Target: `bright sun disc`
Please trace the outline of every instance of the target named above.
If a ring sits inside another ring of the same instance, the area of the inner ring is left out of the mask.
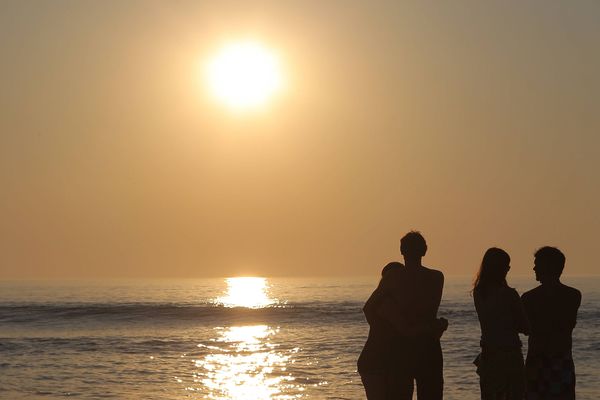
[[[254,277],[235,277],[226,279],[227,287],[227,291],[226,295],[218,298],[216,302],[227,307],[236,307],[259,308],[265,307],[274,303],[274,299],[271,299],[268,295],[268,287],[266,278]]]
[[[239,42],[223,47],[207,66],[207,77],[209,86],[214,95],[220,100],[231,107],[238,109],[250,108],[262,105],[268,101],[281,87],[282,79],[279,61],[273,53],[258,43],[254,42]]]

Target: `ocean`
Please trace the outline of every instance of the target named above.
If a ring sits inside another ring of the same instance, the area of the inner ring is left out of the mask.
[[[364,394],[356,368],[356,362],[369,330],[361,311],[362,305],[376,285],[378,276],[363,278],[321,278],[317,279],[245,278],[199,280],[72,282],[0,282],[0,399],[55,399],[68,397],[87,399],[364,399]],[[450,325],[442,340],[444,355],[445,400],[479,400],[478,378],[472,361],[479,352],[479,327],[470,295],[470,277],[447,277],[439,315],[448,318]],[[574,334],[574,353],[577,375],[577,399],[582,400],[600,399],[600,319],[600,277],[564,277],[563,282],[582,290],[583,300]],[[537,285],[533,278],[510,278],[510,284],[521,292]]]

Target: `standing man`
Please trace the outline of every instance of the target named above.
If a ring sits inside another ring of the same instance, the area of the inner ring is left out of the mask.
[[[575,400],[575,370],[572,355],[572,331],[576,324],[577,313],[581,302],[581,294],[578,290],[565,285],[559,281],[565,264],[565,256],[558,248],[545,246],[539,249],[535,254],[534,268],[536,279],[541,285],[523,294],[522,301],[531,323],[531,331],[526,362],[527,387],[526,392],[526,400]]]
[[[396,307],[385,307],[391,303],[385,302],[380,312],[393,322],[398,332],[392,340],[392,360],[389,371],[391,378],[389,390],[392,399],[409,400],[413,398],[413,387],[416,382],[417,400],[443,400],[443,359],[440,341],[440,337],[448,325],[446,320],[437,318],[438,309],[441,301],[444,282],[444,276],[441,271],[423,266],[422,259],[428,250],[425,239],[419,232],[411,231],[401,239],[400,250],[404,260],[404,268],[392,271],[398,286],[397,294],[393,297],[396,302]],[[400,321],[395,321],[394,314],[401,317]],[[400,330],[404,327],[410,328]]]
[[[387,265],[382,272],[382,278],[378,287],[368,300],[363,310],[370,325],[369,337],[358,362],[358,368],[369,400],[391,399],[398,400],[412,400],[415,381],[418,400],[443,400],[443,362],[440,339],[449,322],[443,318],[436,318],[442,295],[444,276],[440,271],[423,266],[421,261],[427,250],[425,238],[419,232],[411,231],[401,239],[400,248],[405,264],[394,262]]]

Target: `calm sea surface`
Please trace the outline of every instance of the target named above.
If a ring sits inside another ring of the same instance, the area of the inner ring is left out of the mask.
[[[356,361],[369,329],[361,313],[361,306],[377,283],[377,277],[358,279],[251,279],[77,283],[26,283],[0,282],[0,399],[49,399],[69,397],[87,399],[111,398],[116,399],[363,399],[364,395],[356,369]],[[479,327],[469,293],[469,278],[447,278],[440,315],[449,319],[451,325],[443,338],[445,365],[445,400],[474,400],[479,398],[478,382],[472,361],[478,352]],[[578,377],[577,390],[579,400],[600,400],[600,319],[600,277],[567,277],[562,281],[583,291],[583,301],[574,335],[574,354]],[[520,292],[536,285],[532,278],[511,281]]]

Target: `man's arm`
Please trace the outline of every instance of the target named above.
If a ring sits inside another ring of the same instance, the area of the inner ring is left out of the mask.
[[[432,333],[438,337],[442,336],[444,331],[448,329],[448,321],[444,318],[436,318],[441,302],[444,284],[444,276],[441,271],[433,270],[433,286],[432,295],[430,298],[431,301],[426,305],[426,312],[431,314],[435,319],[425,327],[424,333]]]
[[[511,299],[511,309],[515,320],[517,331],[526,335],[529,335],[531,331],[531,326],[524,307],[523,303],[516,290],[512,290]]]
[[[440,271],[435,271],[434,278],[433,277],[434,283],[434,288],[432,292],[431,301],[428,305],[429,311],[433,313],[433,315],[437,315],[438,310],[441,302],[443,292],[444,280],[444,274]]]
[[[564,314],[565,316],[564,320],[561,321],[560,328],[562,331],[566,331],[570,332],[576,327],[578,310],[581,304],[581,298],[582,300],[581,292],[576,289],[568,288],[572,290],[567,297],[566,295],[564,300],[566,311]]]
[[[530,327],[529,333],[530,335],[534,333],[534,331],[533,333],[535,323],[534,319],[535,317],[533,308],[531,304],[531,300],[529,292],[527,292],[522,295],[521,296],[521,302],[525,316],[526,316],[529,323],[529,329]]]

